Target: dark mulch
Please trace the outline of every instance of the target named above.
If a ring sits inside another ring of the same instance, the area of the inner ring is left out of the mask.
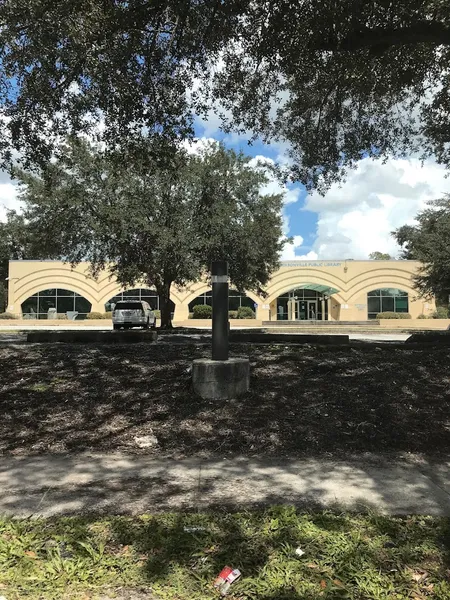
[[[241,455],[266,457],[359,454],[365,452],[408,452],[436,456],[448,453],[450,448],[450,348],[405,349],[387,346],[362,348],[232,346],[232,354],[250,356],[252,367],[251,392],[241,399],[228,402],[205,402],[193,395],[188,370],[193,358],[209,355],[209,349],[203,346],[171,344],[151,345],[103,346],[58,344],[5,346],[0,348],[0,453],[17,455],[50,452],[100,451],[115,450],[147,453],[164,457]],[[139,449],[134,438],[151,434],[157,436],[158,444],[154,449]]]

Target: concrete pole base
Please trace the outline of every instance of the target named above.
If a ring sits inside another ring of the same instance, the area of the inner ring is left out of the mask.
[[[194,392],[204,399],[231,399],[236,398],[244,394],[249,390],[250,372],[249,359],[241,358],[231,358],[226,361],[214,361],[210,359],[200,359],[193,361],[192,376]]]

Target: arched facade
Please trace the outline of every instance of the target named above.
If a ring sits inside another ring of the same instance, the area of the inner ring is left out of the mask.
[[[261,322],[278,319],[278,298],[289,295],[292,291],[306,289],[327,289],[328,293],[320,292],[321,296],[314,296],[318,304],[312,305],[316,317],[320,313],[325,319],[345,321],[364,321],[369,318],[368,293],[374,290],[392,288],[402,290],[408,294],[408,310],[413,318],[431,313],[435,307],[433,300],[427,300],[419,297],[411,279],[421,265],[414,261],[289,261],[281,263],[280,268],[273,274],[262,296],[247,290],[246,295],[256,306],[256,319]],[[105,304],[125,290],[108,271],[101,272],[95,280],[90,274],[88,263],[81,263],[72,269],[70,265],[57,261],[11,261],[9,272],[9,294],[8,311],[20,315],[22,305],[27,299],[43,290],[54,289],[68,290],[86,299],[94,312],[105,312]],[[186,322],[189,315],[189,305],[198,297],[211,289],[207,281],[197,281],[180,290],[174,286],[170,293],[174,306],[174,322]],[[143,284],[135,285],[135,289],[149,287]],[[323,312],[321,303],[323,298],[327,303]]]

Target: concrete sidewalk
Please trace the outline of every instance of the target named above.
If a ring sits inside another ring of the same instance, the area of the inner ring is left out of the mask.
[[[36,515],[44,516],[92,512],[97,513],[134,514],[159,510],[192,509],[202,510],[216,505],[243,508],[262,504],[291,503],[303,506],[332,506],[337,504],[350,508],[372,507],[382,512],[397,514],[414,513],[436,515],[450,515],[450,462],[435,464],[424,461],[409,462],[405,461],[390,462],[378,456],[365,461],[293,460],[276,461],[251,459],[213,460],[187,459],[178,461],[117,454],[84,454],[76,456],[43,456],[31,458],[1,457],[0,462],[0,514],[21,516]]]

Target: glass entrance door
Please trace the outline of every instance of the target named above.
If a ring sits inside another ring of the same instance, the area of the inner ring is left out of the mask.
[[[316,320],[319,318],[318,313],[318,304],[317,300],[297,300],[295,303],[295,320]]]
[[[317,300],[308,300],[307,303],[307,308],[308,308],[307,312],[308,316],[308,320],[317,320],[318,318],[318,311]]]
[[[295,303],[295,319],[298,320],[307,320],[307,305],[306,301],[302,300],[297,300]]]

